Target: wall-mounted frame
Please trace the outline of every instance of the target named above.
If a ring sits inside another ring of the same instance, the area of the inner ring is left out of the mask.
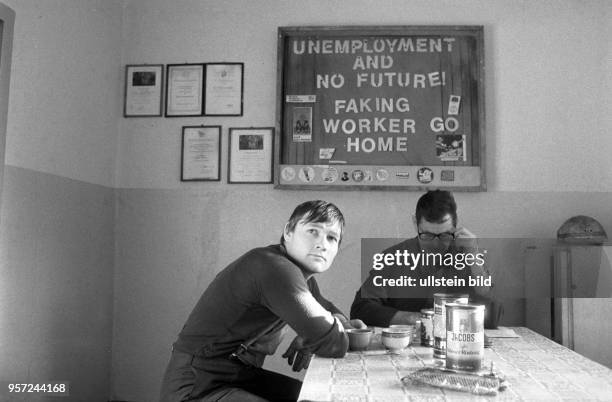
[[[210,116],[243,116],[243,89],[244,63],[207,63],[205,77],[205,97],[204,114]]]
[[[205,64],[167,64],[166,85],[166,104],[165,117],[201,116],[203,112],[204,65]]]
[[[275,187],[283,189],[359,189],[424,190],[434,188],[469,191],[485,191],[484,43],[482,26],[352,26],[348,27],[281,27],[278,31],[278,64],[276,140],[275,153],[276,166]]]
[[[163,65],[126,65],[124,104],[124,117],[153,117],[162,115],[162,99],[163,77]]]
[[[181,181],[220,181],[221,147],[221,126],[205,126],[185,126],[182,128],[181,167]]]
[[[273,183],[273,160],[274,138],[274,128],[270,127],[265,127],[261,128],[229,128],[228,183]]]

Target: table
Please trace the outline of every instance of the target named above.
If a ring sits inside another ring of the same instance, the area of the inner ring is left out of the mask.
[[[484,367],[494,362],[495,370],[504,376],[510,384],[509,388],[495,396],[477,396],[473,394],[416,384],[403,385],[400,379],[418,368],[434,365],[432,349],[424,346],[411,346],[398,355],[389,354],[383,348],[380,339],[380,332],[374,334],[369,349],[363,352],[350,352],[342,359],[313,357],[305,377],[299,401],[365,401],[369,402],[469,400],[536,400],[540,401],[559,400],[612,400],[612,370],[542,336],[527,328],[513,327],[519,338],[494,338],[492,348],[485,348]]]

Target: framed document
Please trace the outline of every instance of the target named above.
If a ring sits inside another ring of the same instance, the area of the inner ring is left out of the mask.
[[[124,117],[150,117],[162,115],[162,97],[163,75],[163,65],[126,65],[125,88],[124,111]]]
[[[229,116],[243,116],[243,63],[206,63],[205,86],[205,102],[204,115]]]
[[[166,99],[166,117],[197,116],[201,116],[203,107],[203,92],[204,64],[173,64],[167,66]]]
[[[181,181],[220,181],[220,164],[221,130],[221,126],[184,126],[182,129],[181,172]]]
[[[273,157],[274,128],[268,127],[266,128],[230,128],[229,133],[228,183],[272,183]]]

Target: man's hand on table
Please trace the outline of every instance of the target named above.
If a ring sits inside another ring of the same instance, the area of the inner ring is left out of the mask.
[[[367,326],[362,320],[358,319],[354,319],[350,320],[342,314],[337,313],[333,315],[339,320],[345,330],[348,329],[365,329],[368,327]]]
[[[342,322],[344,329],[365,329],[368,327],[367,326],[362,320],[358,319],[353,319],[351,320]]]
[[[312,355],[312,354],[308,349],[304,347],[304,340],[301,336],[296,336],[292,342],[289,347],[282,356],[283,358],[287,358],[288,364],[292,366],[293,371],[299,372],[303,369],[308,368]]]

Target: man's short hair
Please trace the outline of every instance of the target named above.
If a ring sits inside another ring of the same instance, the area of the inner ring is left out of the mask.
[[[442,223],[445,216],[449,214],[451,215],[454,227],[457,223],[457,206],[453,196],[449,191],[437,190],[432,190],[421,196],[417,203],[415,216],[416,218],[417,225],[421,223],[422,218],[431,223]]]
[[[295,208],[286,225],[287,231],[292,232],[294,231],[299,221],[302,221],[304,224],[309,223],[334,223],[338,222],[340,227],[339,239],[339,243],[341,242],[345,223],[345,221],[342,213],[337,206],[332,203],[320,200],[306,201]],[[284,236],[281,236],[281,243],[284,244]]]

